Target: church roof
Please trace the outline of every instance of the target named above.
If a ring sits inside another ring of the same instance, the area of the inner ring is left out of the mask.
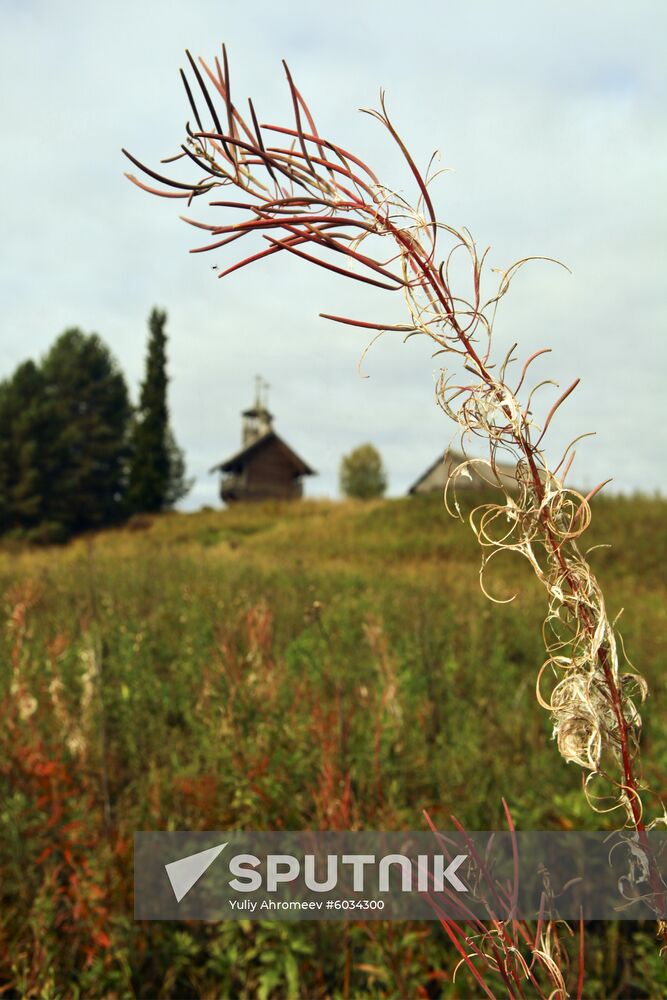
[[[285,457],[293,466],[297,475],[316,475],[315,471],[303,460],[293,450],[274,430],[270,429],[252,440],[227,459],[212,467],[209,471],[233,472],[240,471],[250,456],[272,442],[276,442],[284,453]]]

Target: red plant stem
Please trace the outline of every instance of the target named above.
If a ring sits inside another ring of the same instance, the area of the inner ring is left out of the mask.
[[[623,768],[626,787],[631,791],[630,802],[635,825],[639,832],[645,829],[641,816],[641,807],[628,744],[627,724],[622,709],[622,700],[609,663],[608,651],[603,646],[598,653],[619,728]],[[449,308],[444,297],[438,293],[437,285],[442,281],[430,264],[417,260],[435,288],[440,300],[445,306],[448,318],[468,354],[478,367],[481,378],[488,383],[492,382],[492,377],[472,347],[469,340],[452,319]],[[546,510],[542,509],[540,515],[546,537],[573,595],[578,593],[578,586],[562,553],[561,548],[550,529]],[[530,442],[526,434],[521,433],[519,443],[528,463],[538,502],[542,505],[544,498],[544,488],[534,458],[534,447]],[[594,628],[586,609],[582,608],[581,615],[584,625],[589,632]]]
[[[648,859],[652,889],[659,907],[660,916],[665,917],[665,891],[655,859],[650,849],[645,825],[642,819],[642,806],[629,748],[628,727],[623,711],[622,697],[615,679],[606,647],[601,646],[598,655],[610,697],[613,711],[617,721],[621,746],[621,757],[625,786],[635,828]],[[579,594],[579,588],[561,549],[549,526],[547,512],[542,506],[544,498],[544,489],[534,457],[534,447],[525,433],[521,432],[517,440],[528,463],[535,492],[541,508],[540,515],[546,539],[560,567],[573,595]],[[447,300],[447,290],[438,288],[442,283],[441,277],[428,262],[423,261],[415,254],[417,262],[434,289],[447,314],[447,319],[459,338],[469,356],[478,367],[480,377],[488,384],[494,380],[474,350],[453,316]],[[595,629],[586,608],[582,607],[580,614],[584,626],[590,634]],[[509,419],[509,409],[504,405],[504,410]]]
[[[578,971],[577,994],[577,1000],[582,1000],[583,994],[584,970],[584,961],[585,957],[584,950],[584,928],[583,915],[580,919],[579,928],[580,935],[579,948],[579,964]]]
[[[628,744],[627,724],[622,709],[622,700],[611,669],[607,651],[603,646],[598,653],[619,729],[625,785],[631,791],[630,804],[636,829],[640,832],[646,830],[641,818],[642,812]],[[422,261],[414,249],[410,248],[419,266],[435,291],[447,314],[447,318],[461,341],[468,355],[478,367],[480,376],[486,383],[492,383],[492,377],[453,317],[444,289],[439,288],[442,282],[440,276],[428,262]],[[546,537],[573,594],[578,594],[578,586],[562,553],[560,546],[549,528],[547,512],[542,508],[540,516]],[[529,466],[534,487],[540,506],[544,499],[544,490],[534,458],[534,448],[523,432],[518,440]],[[581,614],[584,625],[590,633],[593,627],[587,611],[583,608]],[[396,233],[396,237],[406,246],[403,234]]]
[[[330,217],[304,212],[279,221],[258,211],[261,218],[232,227],[220,227],[213,230],[217,235],[232,231],[234,236],[194,252],[218,247],[248,232],[279,227],[292,234],[281,241],[265,235],[271,248],[249,257],[224,273],[282,249],[334,272],[394,291],[394,286],[337,267],[296,247],[309,241],[341,252],[402,285],[420,286],[432,309],[451,328],[462,349],[431,333],[434,340],[444,348],[468,358],[477,376],[493,390],[511,426],[512,415],[500,388],[487,367],[488,351],[482,360],[473,346],[471,329],[479,309],[479,282],[481,263],[474,252],[475,301],[470,322],[463,327],[457,317],[456,301],[450,289],[446,265],[434,266],[437,226],[427,184],[383,109],[375,115],[386,126],[405,158],[418,185],[429,217],[430,248],[391,218],[382,196],[352,170],[350,162],[360,168],[373,185],[380,183],[367,165],[347,151],[319,136],[309,110],[285,65],[293,104],[296,130],[258,123],[251,104],[254,136],[231,102],[227,56],[223,47],[224,73],[216,59],[218,80],[202,60],[203,68],[226,105],[228,134],[224,133],[209,94],[193,58],[186,53],[216,130],[204,130],[188,83],[184,84],[200,132],[187,131],[191,138],[208,140],[235,168],[234,176],[218,171],[183,147],[184,152],[206,171],[249,191],[238,170],[259,164],[269,172],[283,198],[272,201],[258,194],[265,207],[279,215],[288,203],[327,206],[335,217],[344,209],[370,218],[370,226],[349,218],[336,220],[336,224],[361,226],[382,235],[392,235],[407,266],[416,276],[414,281],[391,274],[380,264],[337,242],[334,233],[327,235],[322,231],[331,227]],[[562,547],[567,538],[558,539],[550,527],[544,487],[534,455],[557,409],[575,387],[576,381],[553,405],[537,442],[532,444],[525,416],[513,438],[526,460],[539,510],[546,548],[558,566],[573,598],[580,598],[580,586]],[[603,645],[596,651],[618,728],[625,797],[629,800],[629,815],[644,844],[648,844],[638,783],[634,773],[628,725],[623,709],[623,693],[617,681],[608,646]],[[170,180],[144,166],[127,152],[129,159],[152,178],[193,197],[211,189],[216,180],[194,186]],[[299,148],[265,147],[260,131],[264,128],[297,139]],[[274,170],[305,190],[307,197],[288,197],[286,191],[278,186]],[[588,637],[594,634],[596,625],[583,601],[575,612]],[[652,860],[651,872],[654,889],[662,883]],[[543,351],[538,351],[525,363],[516,396],[529,365]],[[316,164],[328,170],[329,180],[319,177]],[[340,179],[349,179],[357,190],[349,192]],[[314,143],[320,156],[311,154],[306,143]],[[327,150],[341,161],[335,164],[327,157]],[[313,197],[312,186],[319,188],[322,198]],[[311,131],[302,128],[301,110]],[[163,192],[172,197],[186,197],[181,193]],[[237,124],[249,141],[240,139]]]

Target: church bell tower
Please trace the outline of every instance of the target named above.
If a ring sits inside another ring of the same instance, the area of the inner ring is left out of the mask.
[[[269,385],[261,376],[256,376],[255,401],[253,406],[242,413],[242,445],[245,447],[272,430],[273,417],[267,407],[267,400]]]

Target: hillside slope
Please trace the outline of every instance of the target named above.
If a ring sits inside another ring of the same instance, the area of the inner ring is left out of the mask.
[[[302,996],[340,995],[344,981],[355,996],[417,994],[435,969],[452,969],[452,957],[436,929],[383,926],[373,936],[358,928],[230,924],[206,928],[136,926],[131,919],[131,836],[138,829],[422,829],[424,808],[443,826],[453,811],[471,830],[502,827],[502,797],[507,798],[518,826],[537,829],[597,827],[614,819],[594,817],[582,797],[579,771],[562,763],[550,738],[549,721],[535,701],[534,684],[543,656],[540,631],[545,598],[525,566],[506,558],[489,581],[500,597],[519,591],[514,603],[493,606],[479,591],[477,544],[468,526],[450,519],[436,496],[366,503],[303,502],[137,519],[124,528],[80,539],[64,548],[26,550],[5,546],[0,552],[0,587],[5,601],[0,686],[4,717],[1,760],[3,906],[0,917],[0,982],[19,983],[41,996],[51,982],[69,996],[72,981],[87,995],[254,996],[266,982],[265,996],[284,996],[290,982]],[[664,731],[667,504],[659,499],[597,499],[589,544],[615,543],[591,554],[613,614],[625,604],[623,633],[630,654],[653,691],[644,711],[646,776],[655,788],[665,788],[667,735]],[[605,996],[603,941],[594,937],[589,996]],[[615,945],[646,964],[642,977],[655,976],[648,947],[634,954],[630,927]],[[442,971],[442,996],[462,995]],[[25,941],[40,941],[38,964]]]

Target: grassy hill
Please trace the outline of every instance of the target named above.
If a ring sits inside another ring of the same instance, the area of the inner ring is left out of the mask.
[[[448,517],[438,496],[365,503],[306,502],[136,519],[127,526],[52,549],[0,548],[0,582],[4,611],[0,689],[4,718],[0,771],[2,896],[0,915],[0,980],[14,996],[470,996],[464,978],[451,985],[454,956],[436,926],[279,924],[135,925],[131,912],[132,834],[140,829],[422,829],[424,808],[444,827],[453,812],[470,829],[501,828],[504,795],[520,828],[601,828],[583,800],[578,769],[562,763],[550,738],[549,720],[535,702],[534,685],[543,656],[540,631],[545,597],[520,560],[499,562],[488,582],[500,598],[519,592],[513,604],[493,605],[479,592],[477,544],[469,527]],[[644,714],[645,774],[654,789],[664,788],[667,759],[665,655],[667,502],[639,497],[596,500],[589,545],[614,543],[590,555],[613,614],[625,605],[622,630],[628,651],[652,689]],[[654,997],[667,986],[647,930],[612,925],[591,938],[586,997],[605,996],[625,980],[619,996]]]

